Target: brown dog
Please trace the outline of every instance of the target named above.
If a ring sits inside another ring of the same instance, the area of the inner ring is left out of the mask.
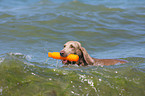
[[[120,60],[116,59],[98,59],[90,57],[90,56],[87,52],[85,48],[83,48],[79,42],[75,41],[70,41],[64,44],[64,48],[60,51],[60,55],[63,57],[65,57],[69,55],[70,54],[77,54],[79,56],[79,60],[77,62],[73,62],[66,60],[62,60],[62,63],[65,64],[76,64],[81,66],[92,65],[101,65],[101,66],[105,65],[109,65],[120,64],[127,63],[127,61]]]

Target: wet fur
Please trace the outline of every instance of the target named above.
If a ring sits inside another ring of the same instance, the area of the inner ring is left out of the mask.
[[[70,54],[77,54],[79,56],[79,60],[77,62],[73,62],[67,61],[68,62],[62,61],[63,64],[68,64],[66,65],[71,64],[76,64],[80,66],[95,65],[101,65],[99,66],[108,65],[123,64],[127,62],[127,61],[115,59],[100,59],[92,58],[88,53],[85,48],[83,48],[79,42],[75,41],[68,41],[68,42],[64,44],[64,48],[59,52],[64,54],[61,54],[61,56],[65,57],[69,55]]]

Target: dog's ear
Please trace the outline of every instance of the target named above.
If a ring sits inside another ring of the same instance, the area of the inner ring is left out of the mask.
[[[82,54],[85,61],[88,65],[93,65],[94,64],[94,60],[92,58],[88,53],[85,48],[81,47]]]

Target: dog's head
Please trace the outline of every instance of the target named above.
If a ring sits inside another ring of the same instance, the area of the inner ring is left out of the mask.
[[[60,55],[63,57],[66,57],[70,54],[75,54],[79,56],[79,61],[77,62],[71,62],[67,60],[62,60],[62,63],[65,64],[74,64],[75,63],[79,65],[89,65],[87,64],[91,65],[95,62],[94,61],[89,55],[85,49],[86,48],[83,48],[79,42],[75,41],[68,41],[68,42],[64,44],[64,48],[60,51]]]

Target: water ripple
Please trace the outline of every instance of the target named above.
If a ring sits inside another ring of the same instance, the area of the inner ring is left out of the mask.
[[[144,95],[144,91],[145,55],[145,11],[145,4],[144,0],[140,0],[140,2],[137,0],[132,1],[128,0],[113,0],[111,1],[101,0],[102,1],[94,0],[91,1],[87,0],[21,0],[0,0],[0,50],[0,74],[0,80],[0,95],[4,95],[9,96],[12,94],[17,96],[22,94],[27,95],[41,95],[46,96],[50,95],[57,96],[85,95],[98,96],[96,95],[106,96],[106,94],[110,96],[114,96],[123,95],[127,96],[130,95],[140,96]],[[117,58],[123,59],[129,61],[129,63],[121,65],[107,66],[102,67],[98,66],[65,66],[59,61],[53,59],[48,59],[47,52],[59,51],[63,48],[63,44],[70,40],[79,41],[86,49],[91,56],[97,58]]]

